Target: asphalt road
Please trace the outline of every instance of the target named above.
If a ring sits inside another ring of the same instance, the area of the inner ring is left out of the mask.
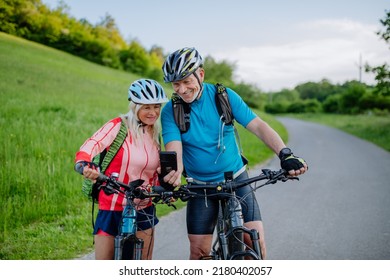
[[[279,118],[289,131],[288,145],[296,155],[303,157],[309,163],[309,172],[300,177],[300,181],[280,183],[262,188],[256,194],[261,207],[267,245],[267,258],[271,260],[371,260],[390,259],[390,184],[388,180],[390,173],[390,153],[370,143],[335,129],[321,125],[288,118]],[[188,243],[185,225],[185,208],[162,218],[156,229],[156,238],[153,258],[159,260],[169,260],[188,259]],[[275,158],[265,165],[252,168],[251,173],[258,173],[261,168],[279,169],[279,161]],[[84,257],[84,259],[92,258],[94,254]]]

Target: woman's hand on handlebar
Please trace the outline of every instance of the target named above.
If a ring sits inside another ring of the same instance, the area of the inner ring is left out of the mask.
[[[96,182],[97,178],[98,178],[100,173],[99,168],[97,165],[91,162],[83,161],[79,162],[77,162],[75,166],[75,170],[81,174],[87,179],[89,179],[93,181],[94,182]]]

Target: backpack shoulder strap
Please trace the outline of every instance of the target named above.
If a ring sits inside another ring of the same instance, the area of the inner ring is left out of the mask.
[[[107,168],[110,163],[119,150],[123,143],[127,135],[127,127],[123,120],[122,119],[120,129],[116,137],[108,150],[104,156],[104,158],[101,162],[101,172],[104,172]]]
[[[183,101],[177,93],[173,93],[172,96],[172,101],[173,111],[175,122],[179,128],[181,133],[183,133],[187,132],[190,126],[190,115],[191,109],[190,104],[187,103]]]
[[[173,111],[175,122],[179,128],[181,133],[187,132],[190,127],[190,115],[191,109],[190,105],[182,100],[178,94],[174,93],[172,95],[172,101]],[[215,96],[216,105],[219,115],[222,116],[222,121],[227,125],[233,125],[234,118],[228,97],[227,93],[226,88],[223,84],[217,83],[216,86],[216,90],[217,92]]]
[[[219,83],[216,84],[217,92],[215,97],[216,99],[216,104],[219,115],[222,116],[222,121],[227,125],[233,125],[234,129],[234,132],[237,144],[243,160],[244,165],[248,164],[248,160],[243,156],[243,152],[239,134],[236,127],[234,125],[234,118],[232,110],[228,96],[226,88],[223,84]]]
[[[222,116],[222,121],[227,125],[232,125],[234,120],[234,118],[226,89],[226,87],[222,84],[217,82],[216,87],[216,92],[217,90],[215,97],[216,101],[216,105],[219,115]]]

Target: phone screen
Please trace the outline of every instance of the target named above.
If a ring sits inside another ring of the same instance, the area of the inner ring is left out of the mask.
[[[163,179],[167,174],[173,170],[177,171],[177,155],[175,151],[161,151],[160,154],[160,164],[161,166],[160,183],[164,188],[173,188],[173,186],[169,184],[164,182]]]

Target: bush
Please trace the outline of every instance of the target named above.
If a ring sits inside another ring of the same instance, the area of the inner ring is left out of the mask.
[[[280,114],[287,113],[289,105],[289,103],[285,102],[276,102],[274,103],[266,104],[264,108],[265,110],[265,112],[272,114]]]
[[[314,99],[309,99],[305,100],[301,100],[294,102],[293,102],[288,106],[287,111],[289,113],[316,113],[321,111],[321,104],[318,100]]]
[[[317,113],[322,111],[322,104],[316,99],[308,99],[304,101],[305,113]]]
[[[294,102],[290,104],[287,108],[287,112],[290,113],[303,113],[305,112],[305,108],[304,103],[301,99],[300,101]]]
[[[328,96],[322,104],[323,111],[327,113],[339,113],[340,111],[340,98],[341,98],[340,94],[338,94],[334,95]]]

